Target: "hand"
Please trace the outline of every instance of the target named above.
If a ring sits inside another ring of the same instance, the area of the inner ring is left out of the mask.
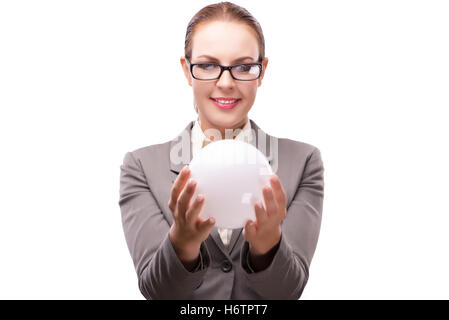
[[[261,201],[255,204],[255,209],[256,221],[248,220],[245,226],[243,233],[244,238],[249,242],[250,253],[254,256],[261,256],[267,253],[275,246],[279,243],[281,236],[281,223],[286,215],[286,194],[278,176],[274,174],[270,179],[270,186],[264,186],[263,191],[263,195],[266,206],[266,209],[263,208]]]
[[[173,214],[174,220],[169,233],[169,237],[178,256],[183,263],[194,263],[199,256],[200,245],[208,236],[216,221],[212,217],[204,221],[199,218],[199,214],[204,204],[204,195],[199,194],[191,206],[189,206],[192,197],[196,187],[196,182],[192,180],[188,183],[187,182],[190,175],[190,168],[184,167],[179,174],[172,187],[170,199],[168,205]]]

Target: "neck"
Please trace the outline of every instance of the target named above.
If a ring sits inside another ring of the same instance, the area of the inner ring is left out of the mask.
[[[223,127],[214,126],[206,121],[201,121],[200,117],[198,117],[198,121],[200,125],[201,129],[207,138],[214,141],[215,139],[215,135],[218,135],[217,130],[220,134],[220,137],[216,137],[218,138],[225,139],[225,138],[229,139],[230,138],[235,139],[238,133],[232,131],[230,135],[228,131],[228,136],[226,136],[226,130],[230,130],[243,129],[248,120],[248,119],[247,115],[244,119],[237,124],[229,128]]]

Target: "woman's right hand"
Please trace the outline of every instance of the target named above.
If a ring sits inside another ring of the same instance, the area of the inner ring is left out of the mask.
[[[171,190],[171,194],[168,205],[173,214],[174,220],[169,232],[169,237],[176,252],[181,261],[187,266],[195,263],[199,257],[200,247],[201,243],[206,239],[215,223],[215,221],[212,217],[206,220],[199,219],[199,214],[204,204],[204,195],[199,194],[190,206],[189,205],[191,199],[194,193],[196,186],[196,182],[192,180],[188,182],[190,175],[190,170],[186,165],[180,172],[173,185]]]

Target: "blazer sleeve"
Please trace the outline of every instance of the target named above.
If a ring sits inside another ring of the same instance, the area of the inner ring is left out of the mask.
[[[210,263],[210,257],[204,242],[200,248],[200,261],[196,269],[192,273],[187,270],[177,256],[168,235],[170,227],[161,210],[148,184],[140,163],[135,158],[132,153],[127,152],[120,168],[120,195],[119,204],[121,211],[123,229],[127,244],[137,273],[139,289],[146,299],[188,299],[194,290],[200,285]]]
[[[316,248],[320,230],[323,203],[324,183],[323,177],[324,169],[319,149],[315,148],[308,159],[296,193],[287,210],[287,215],[281,224],[282,234],[277,250],[270,265],[264,270],[257,272],[253,272],[248,264],[249,244],[245,240],[241,254],[241,263],[250,286],[265,299],[299,299],[309,278],[309,267]]]

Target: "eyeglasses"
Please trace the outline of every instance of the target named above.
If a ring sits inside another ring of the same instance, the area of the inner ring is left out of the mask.
[[[214,63],[190,63],[186,58],[186,61],[190,67],[190,71],[194,79],[201,80],[215,80],[220,78],[222,74],[225,70],[229,70],[231,75],[233,79],[241,81],[250,81],[258,79],[260,77],[262,70],[262,63],[249,63],[239,64],[228,66],[224,66]]]

